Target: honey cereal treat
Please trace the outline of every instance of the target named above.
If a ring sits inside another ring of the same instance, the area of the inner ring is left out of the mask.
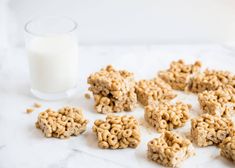
[[[169,167],[175,167],[179,166],[181,162],[194,155],[194,149],[192,143],[187,139],[182,137],[175,133],[169,131],[165,131],[160,137],[161,138],[156,138],[147,143],[148,148],[147,155],[149,159],[154,161],[164,166]]]
[[[198,98],[200,105],[201,108],[203,112],[208,113],[214,115],[225,117],[230,117],[233,112],[234,112],[235,106],[235,95],[233,90],[229,89],[225,89],[219,88],[218,90],[212,91],[213,90],[209,91],[206,90],[201,93],[198,94]]]
[[[220,155],[234,162],[235,164],[235,131],[233,131],[233,135],[230,136],[224,139],[222,143],[220,145]]]
[[[42,131],[46,137],[52,137],[64,139],[64,138],[68,138],[71,136],[76,136],[82,133],[86,130],[86,126],[88,122],[84,117],[81,109],[73,107],[63,107],[57,111],[51,110],[53,109],[48,109],[44,111],[39,114],[38,119],[36,123],[36,127],[42,130]]]
[[[192,77],[198,72],[199,72],[201,66],[201,62],[199,61],[197,61],[193,64],[184,64],[186,63],[182,60],[177,60],[179,61],[174,61],[170,64],[170,68],[165,71],[160,71],[158,75],[174,89],[179,90],[187,90],[190,83]]]
[[[199,73],[193,78],[190,86],[190,90],[195,93],[199,93],[205,90],[216,90],[224,86],[230,86],[234,88],[235,88],[235,76],[229,72],[228,71],[224,71],[210,70],[206,69],[203,73]]]
[[[233,129],[233,123],[230,119],[226,118],[218,117],[220,116],[215,116],[208,114],[204,114],[196,118],[192,119],[191,122],[191,136],[194,141],[195,144],[201,147],[203,147],[215,144],[215,145],[219,145],[226,137],[230,135]]]
[[[191,105],[182,103],[183,102],[176,102],[176,104],[172,104],[168,102],[162,102],[157,105],[149,105],[145,107],[145,112],[144,117],[145,115],[145,120],[159,132],[163,132],[167,130],[171,130],[175,128],[178,128],[184,126],[186,122],[189,118],[189,114],[188,114],[191,107]]]
[[[156,102],[157,101],[171,100],[172,99],[176,97],[176,95],[173,91],[171,87],[171,86],[166,83],[160,78],[159,79],[158,77],[151,80],[141,80],[138,82],[137,83],[135,89],[136,89],[137,97],[138,101],[143,105],[145,106]]]
[[[136,119],[132,116],[125,116],[127,115],[122,116],[108,115],[105,120],[97,120],[94,122],[93,131],[96,135],[98,140],[98,147],[105,149],[109,148],[114,149],[121,149],[130,147],[131,148],[135,148],[139,145],[140,141],[140,136],[139,125]]]
[[[103,69],[102,69],[98,72],[91,74],[88,78],[88,84],[90,84],[89,90],[93,93],[94,98],[95,102],[95,110],[99,113],[119,112],[122,111],[132,111],[135,106],[136,106],[137,102],[137,97],[135,91],[135,84],[134,77],[133,73],[128,72],[123,70],[116,70],[110,65]]]

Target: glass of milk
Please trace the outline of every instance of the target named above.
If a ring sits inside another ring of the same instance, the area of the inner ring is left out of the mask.
[[[26,49],[29,62],[29,66],[31,86],[31,91],[36,97],[47,100],[52,100],[64,98],[68,97],[75,92],[78,81],[78,45],[76,36],[77,24],[76,22],[68,18],[64,17],[41,17],[32,20],[26,23],[25,28]]]

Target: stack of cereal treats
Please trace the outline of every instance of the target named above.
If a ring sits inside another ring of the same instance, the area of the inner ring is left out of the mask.
[[[102,69],[98,72],[91,74],[88,78],[88,84],[90,84],[89,90],[93,93],[94,98],[95,102],[95,110],[99,113],[121,112],[122,111],[132,111],[133,109],[136,105],[137,101],[137,97],[135,91],[135,87],[134,74],[124,70],[117,70],[115,69],[110,65],[103,69]]]

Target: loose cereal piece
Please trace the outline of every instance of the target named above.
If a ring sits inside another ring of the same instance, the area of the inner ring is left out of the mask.
[[[193,78],[191,83],[190,90],[195,93],[199,93],[205,90],[216,90],[224,86],[230,86],[234,88],[235,88],[235,76],[229,72],[228,71],[224,71],[210,70],[206,69],[203,73],[199,73]]]
[[[235,131],[232,133],[234,134],[224,139],[222,143],[220,145],[220,155],[234,162],[235,162]]]
[[[208,91],[206,90],[201,93],[198,94],[198,98],[200,105],[200,106],[203,111],[203,112],[208,113],[210,114],[224,117],[227,116],[229,117],[234,112],[235,106],[235,95],[233,90],[226,88],[222,89],[221,87],[220,89],[213,91]]]
[[[85,93],[84,96],[86,99],[90,99],[91,97],[89,93]]]
[[[136,106],[137,102],[137,97],[135,91],[135,84],[134,77],[133,73],[128,72],[123,70],[116,70],[110,65],[105,68],[106,69],[101,69],[100,71],[90,75],[88,78],[88,84],[90,84],[89,90],[93,93],[95,101],[95,110],[99,113],[119,112],[124,111],[132,111],[135,106]]]
[[[26,111],[27,113],[31,113],[35,110],[32,108],[27,108]]]
[[[94,122],[93,131],[96,135],[98,140],[98,147],[106,149],[108,148],[115,149],[121,149],[130,147],[131,148],[135,148],[139,145],[140,141],[140,134],[139,125],[136,119],[132,116],[125,116],[127,115],[122,116],[108,115],[105,120],[97,120]]]
[[[142,80],[138,82],[137,83],[135,89],[136,89],[137,97],[138,101],[145,106],[156,102],[157,101],[171,100],[172,99],[176,97],[176,95],[173,91],[171,87],[171,86],[166,83],[160,78],[159,79],[158,77],[151,80]]]
[[[84,117],[81,109],[80,108],[70,107],[64,107],[60,109],[57,112],[50,109],[48,109],[44,111],[39,114],[38,119],[35,125],[37,129],[38,128],[41,129],[45,136],[48,137],[54,137],[63,139],[64,138],[68,138],[71,136],[76,136],[84,132],[86,128],[86,126],[88,122]]]
[[[215,145],[219,145],[226,137],[230,135],[233,128],[233,123],[230,119],[226,118],[218,117],[220,116],[215,116],[208,114],[204,114],[196,118],[192,119],[191,122],[191,136],[194,141],[195,144],[201,147],[203,147],[215,144]]]
[[[191,80],[192,76],[194,76],[199,70],[201,66],[201,62],[199,61],[197,61],[193,64],[185,64],[183,60],[177,60],[179,61],[174,61],[170,64],[170,68],[165,71],[160,71],[158,75],[161,78],[170,85],[171,85],[172,88],[178,90],[187,90]]]
[[[145,107],[145,120],[151,125],[159,132],[162,132],[166,130],[170,130],[184,126],[186,122],[189,118],[189,110],[191,107],[191,105],[182,103],[183,102],[176,102],[176,104],[171,104],[168,102],[162,102],[157,105],[149,105]]]
[[[41,104],[36,102],[35,104],[34,102],[34,107],[37,108],[41,108],[43,106]]]
[[[149,159],[154,161],[164,166],[170,167],[174,167],[179,166],[181,162],[194,155],[195,154],[193,146],[191,142],[187,139],[182,137],[175,133],[169,131],[165,131],[160,137],[161,138],[156,138],[148,142],[148,150],[147,155]]]

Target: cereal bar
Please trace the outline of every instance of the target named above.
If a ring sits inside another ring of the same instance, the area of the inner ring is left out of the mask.
[[[70,107],[63,107],[57,111],[51,110],[53,109],[48,109],[44,111],[39,114],[38,119],[36,123],[36,127],[42,130],[42,131],[46,137],[54,137],[63,139],[64,138],[68,138],[71,136],[76,136],[80,134],[86,130],[86,126],[88,122],[84,117],[81,109],[80,108]]]
[[[215,144],[215,145],[219,145],[227,136],[229,136],[233,128],[233,123],[230,119],[217,116],[215,116],[208,114],[204,114],[200,116],[191,120],[191,136],[195,144],[201,147],[203,147]]]
[[[235,76],[229,72],[228,71],[224,71],[210,70],[206,69],[203,73],[199,73],[193,78],[190,86],[190,90],[195,93],[199,93],[205,90],[216,90],[224,86],[230,86],[234,88],[235,88]]]
[[[147,143],[148,149],[147,154],[149,159],[154,161],[164,166],[169,167],[175,167],[179,166],[181,162],[194,155],[195,154],[193,146],[191,142],[187,139],[182,137],[175,133],[169,131],[165,131],[159,138],[156,138]]]
[[[135,89],[136,89],[137,97],[138,101],[145,106],[153,103],[157,101],[170,100],[176,97],[176,95],[173,91],[171,87],[171,86],[166,83],[160,78],[159,79],[158,77],[151,80],[141,80],[138,82],[137,83]]]
[[[221,143],[219,147],[220,147],[220,155],[228,159],[233,161],[235,164],[235,131],[233,131],[233,135],[230,136],[224,139],[222,143]]]
[[[171,85],[172,88],[178,90],[187,90],[191,80],[192,76],[196,74],[199,70],[201,66],[201,62],[197,61],[193,64],[184,64],[186,63],[182,60],[177,60],[179,61],[174,61],[170,64],[170,68],[164,71],[160,71],[158,75],[161,78],[170,85]]]
[[[191,107],[191,105],[182,103],[183,102],[176,102],[176,104],[172,104],[168,102],[162,102],[157,105],[150,105],[145,107],[145,112],[144,117],[145,115],[145,120],[151,125],[159,132],[162,132],[166,130],[170,130],[184,126],[186,122],[189,118],[189,110]]]
[[[229,89],[225,89],[220,88],[220,89],[213,91],[214,90],[208,91],[206,90],[201,93],[198,94],[198,98],[200,105],[201,108],[203,112],[224,117],[226,116],[229,117],[234,112],[235,106],[235,95],[233,90]]]
[[[96,135],[98,140],[98,147],[106,149],[108,148],[115,149],[121,149],[131,147],[131,148],[135,148],[139,145],[140,141],[140,134],[139,125],[136,119],[132,116],[125,116],[127,115],[122,116],[108,115],[105,120],[97,120],[94,122],[93,131]]]

